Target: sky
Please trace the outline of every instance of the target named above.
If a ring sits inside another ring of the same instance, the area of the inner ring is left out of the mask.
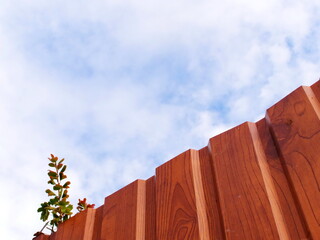
[[[27,240],[43,226],[37,208],[46,200],[48,158],[51,153],[66,159],[68,178],[71,182],[70,195],[72,204],[76,205],[77,199],[85,197],[97,206],[102,205],[105,197],[136,179],[146,179],[153,175],[156,167],[188,149],[199,149],[206,146],[209,138],[246,121],[256,121],[263,118],[266,109],[301,85],[310,85],[320,78],[320,2],[316,0],[299,1],[295,0],[228,0],[224,1],[208,0],[147,1],[117,0],[102,1],[94,0],[61,1],[33,0],[0,0],[0,180],[1,198],[0,239]]]

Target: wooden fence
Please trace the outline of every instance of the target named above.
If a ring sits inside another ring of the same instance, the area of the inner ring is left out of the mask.
[[[104,205],[78,214],[59,226],[58,231],[50,236],[41,235],[37,240],[178,240],[242,240],[279,239],[283,240],[296,239],[320,239],[320,81],[309,87],[300,87],[267,110],[265,117],[256,123],[246,122],[210,139],[207,146],[199,150],[189,150],[158,167],[154,176],[146,180],[137,180],[105,198]]]

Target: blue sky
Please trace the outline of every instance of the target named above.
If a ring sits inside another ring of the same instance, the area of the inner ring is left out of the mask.
[[[72,183],[70,192],[72,203],[76,204],[78,198],[86,197],[98,206],[103,204],[104,197],[138,178],[144,179],[154,175],[154,168],[189,148],[198,149],[206,145],[209,138],[245,121],[256,121],[263,117],[265,110],[300,85],[309,85],[318,80],[320,75],[320,54],[319,1],[312,0],[302,1],[267,0],[257,1],[246,0],[210,1],[130,1],[126,0],[114,1],[88,1],[0,0],[0,157],[2,166],[0,170],[1,206],[0,239],[31,239],[33,233],[42,227],[36,208],[45,200],[47,158],[51,153],[66,158],[68,176]]]

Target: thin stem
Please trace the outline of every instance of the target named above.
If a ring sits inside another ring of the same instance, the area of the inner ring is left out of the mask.
[[[48,225],[49,221],[48,220],[40,231],[41,233],[47,225]]]

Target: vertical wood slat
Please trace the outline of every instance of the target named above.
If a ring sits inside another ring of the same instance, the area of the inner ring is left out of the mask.
[[[52,234],[49,239],[52,240],[85,240],[92,239],[94,223],[95,211],[97,210],[93,209],[88,209],[84,211],[77,214],[59,225],[58,231]]]
[[[148,240],[156,240],[156,193],[155,176],[153,176],[146,180],[146,216],[145,235],[145,239]]]
[[[75,219],[73,232],[71,238],[67,238],[65,239],[76,240],[83,240],[92,239],[94,226],[95,216],[95,211],[97,210],[93,209],[90,208],[78,214],[80,216],[73,218]]]
[[[206,213],[205,204],[198,152],[194,150],[189,150],[162,165],[156,169],[156,203],[157,239],[162,240],[208,240],[213,238],[209,236],[208,223]]]
[[[280,204],[287,227],[289,236],[293,240],[308,239],[308,234],[306,230],[306,227],[300,216],[291,190],[278,154],[276,148],[275,144],[272,138],[267,124],[265,118],[264,118],[256,123],[259,134],[269,167],[271,175],[273,179],[279,200],[279,204]]]
[[[71,236],[73,231],[74,225],[75,217],[79,217],[77,215],[73,217],[72,217],[66,221],[60,224],[58,229],[57,232],[54,233],[52,237],[50,237],[50,239],[51,240],[58,240],[69,239]],[[53,236],[53,239],[51,239],[52,238]]]
[[[95,216],[94,224],[93,235],[92,240],[100,240],[101,238],[101,229],[103,216],[103,212],[104,204],[96,209]]]
[[[238,239],[254,240],[259,239],[288,239],[287,232],[282,220],[281,212],[277,205],[277,201],[274,188],[262,149],[262,147],[256,132],[254,132],[255,126],[253,123],[245,123],[241,125],[210,139],[209,143],[217,184],[220,203],[226,238],[231,240]]]
[[[287,174],[296,198],[309,230],[313,239],[320,239],[320,160],[320,153],[319,149],[320,137],[320,107],[317,98],[309,87],[300,87],[276,104],[267,110],[266,117],[278,146]]]
[[[311,88],[319,103],[320,101],[320,80],[318,81],[311,86]]]
[[[145,240],[145,207],[145,181],[141,180],[136,180],[136,181],[119,190],[111,195],[106,197],[104,205],[103,216],[101,230],[101,240],[118,240],[122,239],[131,240]]]
[[[210,153],[208,147],[205,147],[199,150],[199,157],[201,169],[201,173],[204,193],[206,208],[208,221],[209,233],[212,239],[217,240],[221,240],[225,239],[224,230],[222,223],[222,218],[220,210],[220,204],[218,198],[217,192],[217,188],[215,184],[215,180],[213,174],[211,159]]]

